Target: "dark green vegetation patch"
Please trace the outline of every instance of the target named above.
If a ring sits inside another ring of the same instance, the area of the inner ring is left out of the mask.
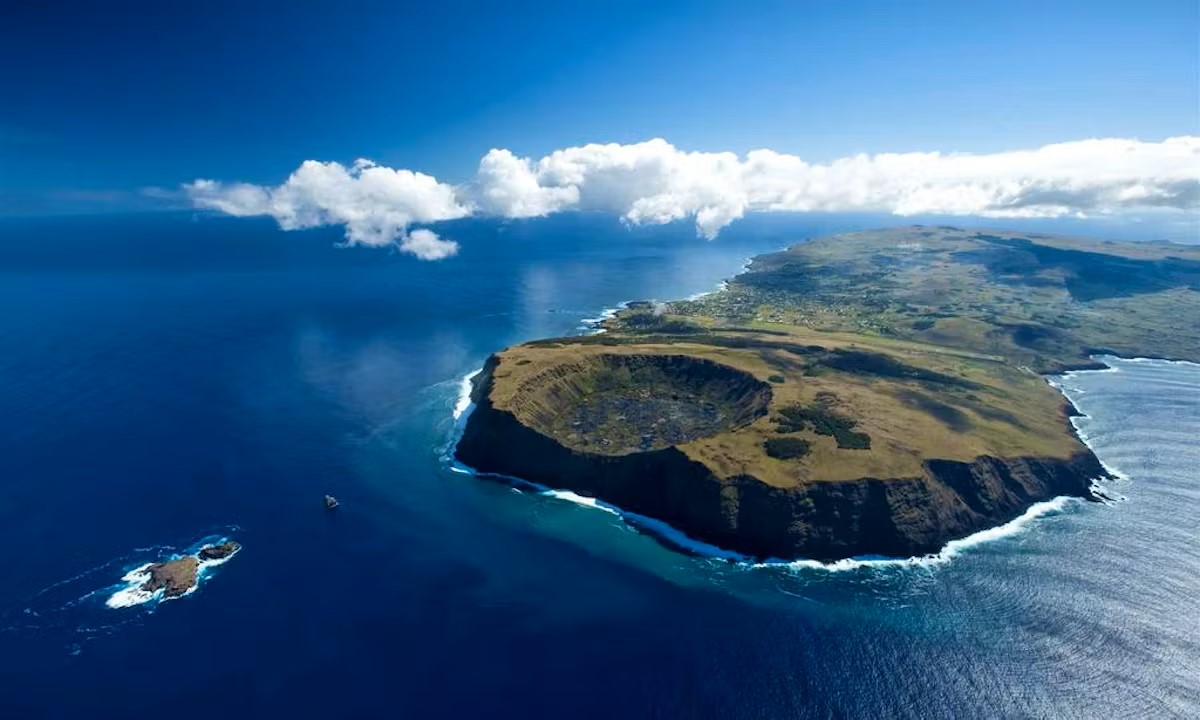
[[[750,374],[716,362],[684,355],[601,354],[588,357],[532,382],[527,411],[531,422],[541,431],[580,451],[611,455],[642,452],[686,443],[743,426],[766,414],[772,395],[770,387]]]
[[[813,404],[808,406],[792,405],[780,409],[780,417],[776,418],[777,432],[782,433],[798,432],[810,427],[815,434],[834,437],[840,449],[869,449],[871,440],[869,434],[854,431],[857,421],[834,412],[819,404]]]
[[[1083,302],[1105,298],[1130,296],[1181,287],[1200,290],[1200,262],[1171,256],[1150,260],[1135,259],[1106,253],[1053,247],[1035,243],[1026,238],[976,234],[975,239],[992,246],[986,249],[956,253],[956,259],[981,264],[1000,281],[1018,284],[1053,284],[1039,273],[1052,272],[1057,277],[1061,276],[1072,297]]]
[[[970,430],[972,425],[966,413],[955,407],[923,393],[907,389],[896,392],[896,397],[907,405],[918,408],[947,426],[957,432],[966,432]]]
[[[823,365],[845,372],[859,374],[867,374],[890,379],[908,379],[953,386],[967,386],[971,383],[949,375],[909,365],[884,354],[848,349],[836,349],[820,361]]]
[[[810,451],[812,445],[806,440],[790,437],[769,438],[764,444],[765,451],[770,457],[783,460],[806,456]]]

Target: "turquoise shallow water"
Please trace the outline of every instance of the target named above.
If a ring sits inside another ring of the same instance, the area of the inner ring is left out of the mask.
[[[139,709],[169,706],[173,717],[345,717],[521,715],[531,717],[1194,717],[1200,714],[1200,552],[1196,540],[1199,505],[1200,368],[1192,365],[1112,360],[1115,371],[1071,374],[1057,381],[1087,417],[1078,420],[1100,457],[1128,477],[1109,486],[1125,499],[1110,505],[1070,501],[992,542],[961,548],[948,562],[829,570],[787,566],[753,568],[681,554],[630,528],[615,515],[455,472],[446,456],[462,379],[495,348],[524,339],[580,331],[581,321],[626,298],[679,297],[711,288],[749,257],[816,233],[876,225],[877,219],[760,220],[735,226],[715,244],[693,239],[690,227],[627,229],[610,219],[582,216],[504,225],[470,222],[448,229],[465,250],[454,262],[431,265],[388,253],[333,249],[336,232],[284,234],[265,223],[170,216],[8,223],[0,248],[0,416],[0,545],[10,550],[0,591],[0,707],[5,717],[127,717]],[[211,537],[236,537],[245,548],[184,600],[113,610],[104,605],[127,571]],[[319,507],[325,491],[343,499],[334,516]]]

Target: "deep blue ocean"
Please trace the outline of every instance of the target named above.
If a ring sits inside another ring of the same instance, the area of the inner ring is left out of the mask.
[[[787,566],[754,568],[681,554],[626,526],[613,514],[454,472],[447,456],[462,379],[498,347],[529,339],[584,331],[587,319],[626,299],[681,297],[711,289],[751,257],[818,234],[876,226],[880,219],[844,217],[754,218],[737,223],[714,242],[698,240],[688,225],[628,229],[612,218],[582,214],[511,223],[463,221],[440,229],[463,245],[460,256],[436,264],[381,250],[336,247],[337,229],[283,233],[267,222],[183,214],[0,221],[0,639],[0,718],[479,717],[611,718],[1200,717],[1200,365],[1112,360],[1115,371],[1073,374],[1057,380],[1084,414],[1078,424],[1102,459],[1127,478],[1110,483],[1114,504],[1066,502],[992,540],[958,548],[945,562],[833,570]],[[245,547],[183,599],[116,609],[105,606],[127,571],[215,536],[233,537]],[[335,514],[321,507],[327,491],[343,503]]]

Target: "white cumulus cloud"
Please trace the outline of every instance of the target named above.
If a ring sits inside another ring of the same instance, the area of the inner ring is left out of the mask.
[[[479,164],[474,187],[467,190],[473,196],[476,209],[487,214],[511,218],[534,217],[542,216],[577,205],[579,198],[578,187],[570,185],[555,186],[542,184],[539,172],[527,158],[518,158],[508,150],[494,149],[486,154]]]
[[[310,161],[305,162],[282,184],[273,188],[241,183],[227,185],[204,179],[185,185],[184,189],[197,207],[216,209],[235,216],[270,215],[285,231],[337,224],[344,226],[347,243],[373,246],[396,245],[422,259],[441,259],[457,253],[458,246],[428,230],[408,232],[412,223],[426,223],[463,217],[471,211],[458,201],[454,187],[437,181],[434,177],[413,171],[383,167],[366,160],[358,160],[349,168],[335,162]]]
[[[427,229],[421,228],[409,231],[400,241],[399,247],[402,251],[410,253],[423,260],[439,260],[457,254],[459,246],[456,242],[441,238],[434,232]]]
[[[699,234],[709,239],[747,212],[882,212],[900,215],[971,215],[991,217],[1042,217],[1116,213],[1149,208],[1193,212],[1200,208],[1200,137],[1177,137],[1155,142],[1121,139],[1096,139],[1047,145],[1036,149],[991,153],[891,153],[851,156],[824,163],[809,163],[796,156],[763,149],[745,154],[681,151],[661,138],[634,144],[591,144],[559,150],[535,160],[494,148],[482,158],[472,181],[455,187],[422,173],[387,168],[362,160],[350,167],[308,160],[277,188],[199,180],[184,186],[194,205],[237,215],[270,215],[286,230],[334,224],[344,225],[347,242],[374,245],[393,244],[424,259],[439,259],[456,253],[457,245],[425,229],[409,231],[410,226],[476,214],[511,218],[534,217],[573,209],[615,212],[634,225],[692,219]]]

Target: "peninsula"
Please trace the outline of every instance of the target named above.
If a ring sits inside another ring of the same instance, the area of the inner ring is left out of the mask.
[[[479,472],[510,476],[587,495],[672,525],[695,539],[757,558],[834,560],[854,556],[910,556],[937,552],[946,542],[1014,519],[1034,503],[1062,495],[1089,497],[1091,483],[1106,473],[1068,423],[1074,410],[1042,375],[1099,365],[1091,356],[1104,353],[1200,360],[1200,248],[1162,243],[1122,243],[948,227],[913,226],[815,239],[753,260],[747,271],[713,294],[689,301],[633,303],[606,323],[602,334],[535,341],[497,352],[474,379],[472,411],[455,453]]]

